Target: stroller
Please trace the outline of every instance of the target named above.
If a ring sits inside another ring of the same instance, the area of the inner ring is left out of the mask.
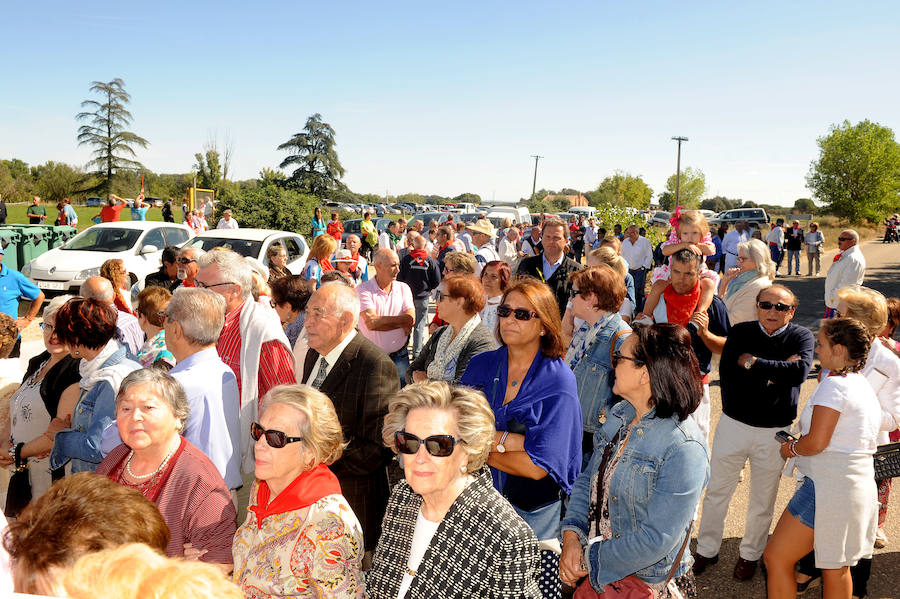
[[[884,220],[885,228],[885,232],[883,242],[884,243],[900,242],[900,223],[900,215],[894,214],[892,218]]]

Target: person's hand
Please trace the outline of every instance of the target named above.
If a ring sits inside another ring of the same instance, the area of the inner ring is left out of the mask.
[[[437,330],[440,326],[433,322],[429,324],[428,329],[430,335],[433,335]]]
[[[0,467],[6,467],[10,466],[14,464],[14,458],[6,452],[3,452],[0,456]]]
[[[31,321],[26,318],[17,318],[15,322],[17,330],[21,331],[28,327]]]
[[[745,368],[745,365],[747,361],[749,361],[752,356],[750,353],[743,353],[738,357],[737,362],[738,366]]]
[[[790,443],[782,443],[780,449],[780,453],[783,459],[787,460],[795,456],[791,455],[790,447]]]
[[[709,315],[705,312],[695,312],[691,317],[689,322],[693,322],[697,327],[699,335],[706,334],[709,324]]]
[[[562,582],[570,586],[575,586],[580,579],[588,574],[583,559],[583,550],[580,541],[575,533],[571,531],[565,531],[562,552],[560,558],[560,578]]]
[[[427,374],[425,371],[421,371],[417,370],[418,371],[413,371],[412,376],[413,382],[416,383],[423,382],[427,381]]]
[[[689,250],[693,253],[697,255],[702,255],[702,251],[698,245],[692,243],[688,243],[685,248]]]
[[[729,268],[723,276],[724,281],[729,281],[736,277],[736,276],[740,274],[740,268]]]
[[[202,549],[194,548],[191,543],[184,543],[184,558],[187,560],[198,560],[209,551],[206,549]]]
[[[59,418],[53,418],[47,428],[47,433],[52,436],[61,431],[65,429],[71,428],[71,416],[67,416],[65,419]]]
[[[792,363],[797,362],[801,360],[801,356],[795,354],[787,358],[786,362]]]

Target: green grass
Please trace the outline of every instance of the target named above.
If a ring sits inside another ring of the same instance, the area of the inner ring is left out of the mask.
[[[7,225],[28,224],[27,209],[31,202],[20,204],[7,204]],[[99,214],[101,207],[73,206],[79,219],[77,229],[80,232],[94,224],[90,219]],[[55,205],[43,204],[48,212],[45,224],[51,225],[55,223],[57,212]],[[155,221],[162,221],[161,208],[152,207],[148,211],[146,220]],[[122,220],[130,220],[130,210],[126,207],[121,214]],[[180,216],[180,206],[177,211]]]

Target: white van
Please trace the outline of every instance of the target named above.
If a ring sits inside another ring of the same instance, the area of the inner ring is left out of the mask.
[[[589,206],[573,206],[569,208],[569,213],[574,214],[578,216],[584,216],[587,218],[592,218],[596,217],[596,208]]]
[[[511,219],[514,224],[523,223],[531,225],[531,215],[527,208],[523,206],[492,206],[487,210],[486,218],[493,223],[494,228],[500,228],[502,221],[507,218]]]

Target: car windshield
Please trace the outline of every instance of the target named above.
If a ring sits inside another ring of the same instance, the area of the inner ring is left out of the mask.
[[[208,237],[195,237],[188,243],[188,247],[199,247],[205,251],[209,251],[215,248],[224,248],[232,250],[245,257],[250,257],[259,258],[262,242],[250,240],[230,238]]]
[[[133,248],[143,231],[139,229],[93,227],[72,238],[61,250],[68,250],[110,252],[122,252]]]
[[[348,234],[358,234],[361,232],[360,225],[361,221],[357,220],[350,220],[344,222],[344,232]]]

